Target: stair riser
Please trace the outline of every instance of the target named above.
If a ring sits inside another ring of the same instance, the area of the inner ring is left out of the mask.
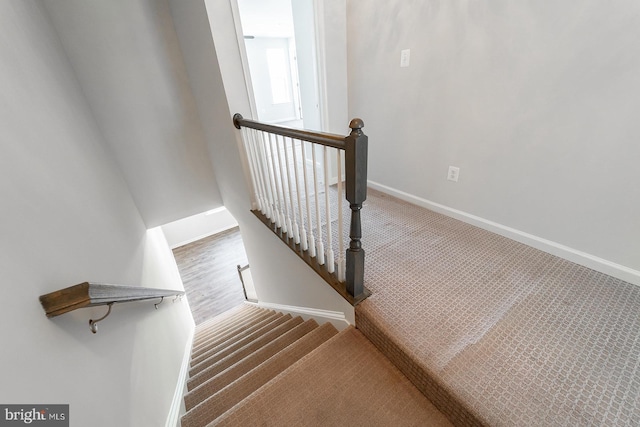
[[[205,337],[203,337],[198,345],[193,346],[192,354],[198,353],[203,348],[209,345],[213,342],[220,342],[242,328],[245,327],[273,314],[271,311],[262,311],[250,314],[247,318],[238,320],[238,321],[231,324],[228,327],[216,332],[212,332]]]
[[[233,334],[229,335],[227,334],[219,339],[213,340],[207,345],[202,347],[196,352],[192,352],[192,366],[208,356],[207,355],[215,354],[216,349],[224,348],[245,337],[253,333],[266,325],[283,316],[279,313],[263,318],[259,321],[251,324],[246,327],[242,327],[235,330]]]
[[[273,356],[318,327],[316,321],[307,321],[297,326],[271,342],[260,350],[252,354],[246,358],[197,387],[185,396],[185,405],[188,411],[212,395]]]
[[[444,414],[457,426],[473,427],[485,425],[478,419],[457,399],[435,380],[435,376],[431,374],[415,363],[411,357],[404,352],[371,321],[356,310],[356,324],[358,329],[409,379],[422,394],[434,404],[436,408]]]
[[[266,333],[270,330],[275,328],[291,320],[291,315],[283,316],[281,315],[267,323],[262,324],[260,328],[249,330],[247,333],[237,337],[237,339],[232,339],[214,348],[207,352],[202,354],[192,361],[194,364],[190,371],[194,374],[203,370],[197,366],[204,362],[210,365],[225,357],[229,354],[248,344]]]
[[[338,333],[331,324],[325,324],[306,335],[236,381],[205,400],[189,411],[181,420],[181,427],[203,427],[214,421],[235,405],[319,346]]]
[[[278,327],[251,343],[213,364],[189,379],[187,383],[187,387],[189,391],[246,357],[253,352],[257,351],[266,345],[270,342],[303,322],[299,316]]]
[[[210,330],[214,330],[225,327],[228,324],[241,318],[251,312],[261,310],[258,308],[244,304],[234,309],[221,314],[198,325],[196,324],[194,344],[200,335]]]

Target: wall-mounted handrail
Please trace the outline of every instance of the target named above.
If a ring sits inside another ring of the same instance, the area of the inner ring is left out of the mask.
[[[87,282],[83,283],[42,295],[39,298],[47,317],[51,318],[77,309],[108,304],[109,310],[106,315],[99,319],[90,321],[91,330],[95,333],[97,329],[96,323],[103,319],[110,313],[112,304],[119,303],[155,299],[161,298],[161,301],[170,296],[180,297],[184,296],[184,291],[162,289]],[[159,304],[155,304],[157,310]]]
[[[368,137],[361,131],[364,125],[362,119],[353,119],[350,124],[351,132],[347,136],[297,129],[254,121],[235,114],[233,118],[234,127],[241,130],[254,192],[254,213],[349,302],[355,305],[371,294],[364,286],[364,263],[365,255],[361,241],[362,236],[360,212],[367,193],[367,163]],[[338,232],[337,240],[338,256],[334,258],[332,226],[332,212],[329,194],[329,149],[335,149],[337,162]],[[342,177],[341,166],[344,159],[344,189],[351,213],[348,250],[344,251],[342,241]],[[319,169],[316,153],[316,146],[325,167]],[[311,158],[306,158],[305,143],[311,143],[310,152]],[[318,198],[318,192],[324,192],[324,198]],[[296,143],[300,149],[300,156],[296,148]],[[319,179],[323,179],[323,185],[319,185]],[[307,174],[307,167],[313,170]]]

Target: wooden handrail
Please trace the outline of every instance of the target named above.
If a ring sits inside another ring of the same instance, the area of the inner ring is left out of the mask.
[[[81,308],[127,302],[162,298],[173,296],[180,296],[184,295],[184,291],[128,286],[87,282],[80,284],[46,294],[39,297],[46,314],[50,318]]]
[[[234,126],[238,129],[245,127],[263,131],[274,134],[315,143],[334,148],[345,150],[346,146],[344,136],[334,134],[310,131],[269,124],[259,122],[243,118],[242,114],[236,113],[233,117]]]

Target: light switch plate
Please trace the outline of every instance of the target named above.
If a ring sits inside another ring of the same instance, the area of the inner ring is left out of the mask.
[[[400,67],[408,67],[410,63],[410,49],[405,49],[401,51]]]

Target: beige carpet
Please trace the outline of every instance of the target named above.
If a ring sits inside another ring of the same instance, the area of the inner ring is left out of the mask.
[[[446,413],[458,424],[484,424],[498,426],[640,425],[640,288],[508,239],[371,190],[363,214],[363,246],[366,250],[365,283],[374,295],[356,307],[357,326],[374,342]]]
[[[234,407],[212,425],[229,426],[372,426],[451,426],[449,422],[357,329],[349,328],[339,334],[281,374],[265,386]]]
[[[248,426],[256,425],[267,426],[450,426],[449,421],[360,332],[351,327],[339,333],[330,323],[319,326],[315,321],[294,318],[296,324],[284,332],[267,340],[263,339],[271,333],[266,330],[252,341],[225,356],[225,345],[216,344],[217,352],[208,356],[215,362],[233,359],[231,363],[191,387],[185,396],[186,413],[181,420],[181,427],[201,427],[207,425]],[[249,329],[258,313],[279,318],[291,318],[256,308],[243,307],[200,325],[197,330],[196,347],[206,346],[217,335],[226,336],[229,329],[241,331],[245,322]],[[237,345],[241,340],[228,339],[229,345]]]

